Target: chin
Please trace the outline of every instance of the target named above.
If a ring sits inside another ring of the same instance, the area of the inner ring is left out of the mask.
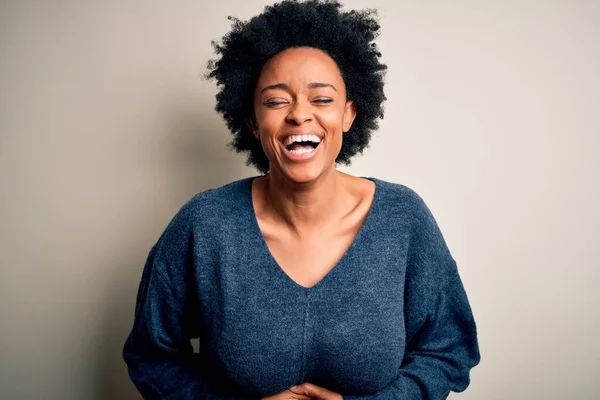
[[[327,173],[327,169],[323,166],[319,165],[310,165],[308,163],[303,165],[301,164],[290,165],[286,165],[280,168],[280,170],[282,173],[289,181],[300,184],[314,182]]]

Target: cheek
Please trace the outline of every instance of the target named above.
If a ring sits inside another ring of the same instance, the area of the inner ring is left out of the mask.
[[[259,131],[264,135],[271,135],[277,132],[281,125],[285,119],[285,115],[281,112],[276,111],[278,110],[268,110],[256,114],[257,122],[259,126]]]
[[[343,111],[331,109],[326,112],[321,113],[319,118],[320,124],[331,134],[335,134],[343,132]]]
[[[257,113],[256,116],[260,138],[262,148],[268,158],[272,158],[276,144],[273,139],[281,129],[282,119],[275,110],[268,110],[267,112]]]
[[[274,146],[276,145],[275,141],[273,139],[273,131],[270,131],[268,127],[262,126],[264,127],[260,129],[260,138],[261,146],[266,155],[272,154],[274,150]]]

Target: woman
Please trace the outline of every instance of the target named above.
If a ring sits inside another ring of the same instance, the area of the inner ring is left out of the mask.
[[[475,323],[454,261],[434,219],[421,197],[408,187],[373,178],[354,177],[336,170],[336,163],[349,164],[350,158],[365,149],[382,113],[384,65],[379,62],[380,53],[372,42],[379,30],[374,11],[342,12],[339,3],[282,1],[246,23],[235,19],[232,31],[214,46],[221,59],[209,63],[209,75],[221,86],[216,105],[234,136],[232,148],[248,154],[248,162],[263,174],[196,194],[178,211],[148,255],[139,289],[133,328],[122,351],[132,380],[145,399],[444,399],[450,391],[463,391],[469,384],[469,370],[479,362]],[[194,354],[189,340],[200,337],[200,354]]]

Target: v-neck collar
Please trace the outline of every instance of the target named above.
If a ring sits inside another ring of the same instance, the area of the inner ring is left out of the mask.
[[[367,235],[373,224],[374,215],[378,210],[382,187],[378,179],[370,177],[360,177],[372,181],[375,185],[374,198],[365,219],[358,231],[351,244],[340,259],[332,269],[313,286],[307,287],[301,285],[290,277],[279,264],[269,249],[264,236],[260,228],[252,199],[252,181],[260,176],[255,176],[246,179],[244,183],[246,187],[244,195],[245,199],[245,211],[249,213],[253,232],[250,233],[259,237],[260,247],[259,251],[265,253],[266,257],[279,274],[283,274],[284,278],[292,285],[304,291],[311,291],[325,284],[335,273],[339,273],[344,264],[346,259],[351,255],[364,239],[362,238]]]

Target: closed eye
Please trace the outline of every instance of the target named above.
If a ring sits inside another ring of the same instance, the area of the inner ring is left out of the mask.
[[[283,101],[266,101],[268,102],[264,102],[263,104],[268,107],[272,107],[283,104],[287,104],[287,102]]]
[[[263,103],[265,106],[269,107],[273,107],[281,105],[288,104],[288,102],[286,101],[275,101],[271,100],[273,101],[267,101]],[[325,104],[333,102],[333,99],[329,98],[324,98],[320,99],[316,99],[312,101],[314,103]]]
[[[330,98],[325,98],[323,99],[317,99],[312,102],[319,103],[330,103],[334,100]]]

